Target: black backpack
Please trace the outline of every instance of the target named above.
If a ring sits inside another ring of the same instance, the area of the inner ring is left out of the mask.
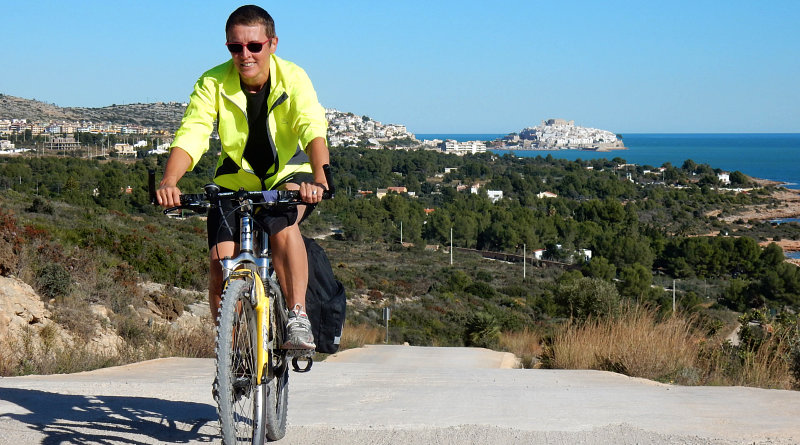
[[[308,256],[309,274],[308,288],[306,294],[306,311],[311,323],[317,352],[333,354],[338,351],[345,319],[346,305],[346,294],[343,284],[335,278],[331,265],[322,247],[313,239],[303,236]]]

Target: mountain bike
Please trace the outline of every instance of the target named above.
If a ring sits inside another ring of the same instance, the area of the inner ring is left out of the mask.
[[[205,185],[203,194],[181,194],[181,206],[164,210],[164,214],[179,210],[186,209],[201,213],[220,210],[220,201],[231,200],[238,215],[240,233],[239,254],[233,258],[227,257],[221,260],[223,275],[223,290],[216,337],[216,376],[212,390],[216,400],[223,444],[230,445],[244,443],[262,445],[265,438],[272,441],[281,439],[285,435],[288,400],[288,365],[291,360],[295,371],[308,371],[313,363],[314,350],[293,350],[280,348],[285,339],[288,314],[283,296],[272,267],[268,235],[257,222],[256,210],[260,207],[287,207],[304,204],[297,191],[250,191],[222,192],[216,184]],[[334,194],[329,165],[324,165],[329,190],[323,193],[323,199],[331,199]],[[154,174],[151,174],[151,197],[154,197]],[[299,360],[306,360],[305,369],[299,366]]]

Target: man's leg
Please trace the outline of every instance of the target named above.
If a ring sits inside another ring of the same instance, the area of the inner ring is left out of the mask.
[[[282,346],[289,349],[314,349],[315,345],[311,328],[305,309],[305,298],[308,282],[308,268],[307,253],[298,224],[302,217],[298,216],[298,220],[292,225],[269,237],[272,250],[272,260],[287,306],[290,310],[288,341]],[[305,206],[298,206],[298,215],[303,215],[305,210]]]
[[[307,252],[298,225],[294,224],[275,234],[270,237],[270,244],[272,248],[272,259],[288,308],[292,309],[299,305],[305,310],[305,297],[308,281],[308,273]]]
[[[234,242],[230,241],[223,241],[211,247],[209,254],[210,262],[208,298],[211,314],[215,324],[218,324],[218,320],[222,289],[222,269],[219,260],[227,256],[233,256],[235,251],[236,246]]]

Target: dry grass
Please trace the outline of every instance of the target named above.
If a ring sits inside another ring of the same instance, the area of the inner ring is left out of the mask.
[[[33,374],[53,374],[78,372],[121,364],[119,356],[99,354],[90,350],[86,342],[69,342],[59,341],[54,337],[55,329],[46,327],[38,331],[32,328],[27,329],[17,338],[6,338],[0,345],[0,376],[13,376]]]
[[[527,329],[521,332],[503,333],[500,342],[501,348],[518,356],[526,368],[542,366],[558,369],[588,369],[612,371],[635,377],[686,385],[735,385],[767,388],[800,389],[800,381],[792,370],[797,338],[793,330],[778,331],[754,348],[737,347],[720,339],[708,339],[700,330],[695,328],[694,319],[680,315],[661,319],[655,310],[639,306],[624,307],[619,316],[589,320],[583,323],[567,322],[556,329],[552,338],[545,342],[542,333]]]
[[[343,330],[340,345],[340,349],[342,350],[362,347],[367,344],[375,344],[383,341],[385,335],[385,331],[379,328],[367,324],[353,325],[346,323]]]
[[[215,330],[214,325],[210,320],[201,327],[185,330],[173,330],[167,335],[164,354],[168,356],[199,358],[213,358],[215,355]]]
[[[700,372],[697,368],[697,360],[704,337],[693,330],[691,321],[680,316],[659,320],[655,310],[636,306],[623,309],[619,317],[591,320],[581,324],[567,324],[555,338],[547,359],[548,365],[554,368],[577,369],[597,369],[618,372],[628,375],[663,381],[677,381],[690,384]]]
[[[173,356],[207,358],[214,357],[214,327],[210,322],[201,327],[183,330],[160,327],[139,333],[136,338],[127,340],[115,353],[104,353],[93,350],[87,341],[76,341],[71,343],[58,341],[54,338],[54,330],[46,327],[38,331],[29,328],[18,338],[4,338],[0,343],[0,376],[13,376],[35,374],[48,374],[71,373],[127,364],[150,359]]]
[[[531,330],[526,327],[522,332],[509,332],[501,333],[499,345],[502,350],[515,354],[521,361],[523,368],[532,368],[536,367],[543,352],[541,341],[542,336],[536,330]]]
[[[790,362],[787,358],[791,356],[791,340],[787,332],[779,335],[773,335],[757,348],[744,350],[739,352],[741,359],[741,369],[734,373],[728,372],[728,380],[734,385],[756,386],[765,388],[788,389],[798,389],[800,382],[793,380]]]

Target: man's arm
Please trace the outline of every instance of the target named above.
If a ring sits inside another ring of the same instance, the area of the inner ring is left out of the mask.
[[[323,168],[323,166],[330,163],[330,154],[324,138],[318,137],[311,140],[306,147],[306,152],[309,157],[314,177],[314,183],[305,183],[301,184],[300,191],[301,197],[303,201],[311,203],[319,203],[322,199],[322,193],[329,188]]]
[[[192,159],[190,155],[184,150],[179,147],[173,147],[166,165],[164,175],[156,192],[156,196],[159,204],[163,207],[172,207],[180,205],[180,198],[181,192],[177,185],[178,181],[182,178],[191,165]]]

